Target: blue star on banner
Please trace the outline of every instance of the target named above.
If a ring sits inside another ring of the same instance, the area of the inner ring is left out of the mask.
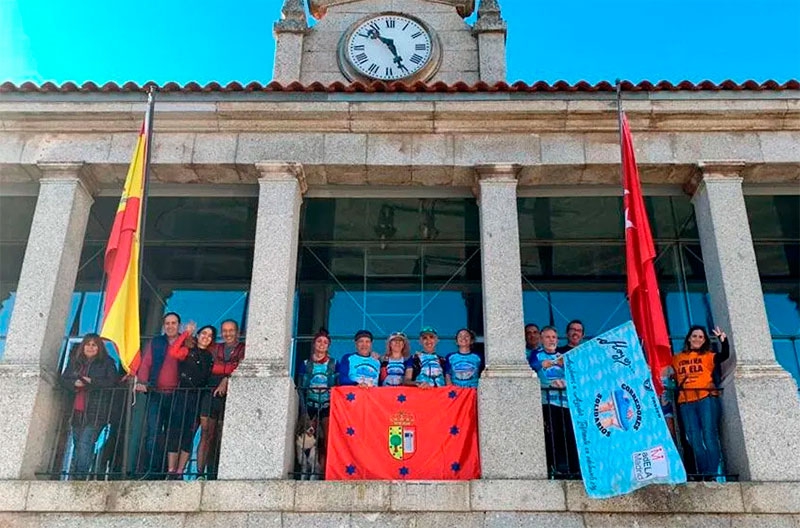
[[[407,397],[403,394],[401,394],[397,396],[397,401],[401,403],[404,403],[407,399]]]
[[[399,469],[399,471],[400,475],[404,477],[408,475],[410,471],[409,470],[407,467],[404,466]]]
[[[355,435],[355,429],[351,427],[348,427],[346,430],[346,434],[349,436],[351,436]]]
[[[354,401],[356,397],[354,393],[353,392],[349,392],[346,396],[347,401],[351,401],[350,402]]]
[[[453,435],[458,435],[460,431],[458,427],[454,425],[450,428],[450,434]]]
[[[351,465],[346,466],[346,471],[348,475],[352,475],[356,472],[356,468],[354,465],[350,464]]]
[[[457,393],[455,390],[451,390],[448,394],[448,396],[450,399],[454,399],[457,397]]]
[[[461,468],[459,462],[453,462],[451,465],[451,470],[455,472],[458,472]]]

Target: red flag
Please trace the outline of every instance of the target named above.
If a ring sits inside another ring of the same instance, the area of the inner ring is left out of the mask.
[[[363,388],[345,386],[332,389],[326,480],[466,480],[480,478],[480,464],[477,429],[477,401],[475,389],[448,387],[425,389],[413,387],[399,387]]]
[[[663,392],[661,377],[663,368],[671,364],[672,353],[661,302],[654,264],[656,255],[649,222],[643,199],[640,180],[636,164],[631,134],[627,119],[623,112],[621,119],[621,144],[623,177],[626,250],[627,290],[632,317],[638,334],[642,340],[644,352],[651,369],[654,384],[659,395]]]

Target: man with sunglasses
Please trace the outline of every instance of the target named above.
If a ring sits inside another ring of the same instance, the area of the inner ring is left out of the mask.
[[[405,385],[415,386],[423,388],[444,386],[448,384],[445,378],[445,360],[436,354],[435,348],[438,342],[438,334],[433,327],[427,326],[420,331],[420,343],[422,344],[423,350],[416,353],[408,362],[406,366],[405,379]]]

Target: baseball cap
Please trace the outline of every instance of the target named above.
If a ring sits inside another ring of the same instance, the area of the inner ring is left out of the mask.
[[[420,337],[426,334],[431,334],[438,337],[438,333],[434,327],[430,326],[426,326],[421,329],[420,333]]]

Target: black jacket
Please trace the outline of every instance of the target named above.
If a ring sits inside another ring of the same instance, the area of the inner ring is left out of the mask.
[[[107,423],[110,418],[110,409],[112,402],[120,398],[115,398],[115,391],[125,390],[116,388],[120,377],[114,361],[108,356],[98,357],[90,362],[76,357],[71,359],[62,376],[62,383],[69,390],[77,395],[79,391],[84,393],[85,397],[84,413],[73,413],[73,423],[100,425]],[[87,377],[92,380],[82,389],[75,387],[75,382],[83,377]]]
[[[207,386],[211,377],[213,362],[213,356],[209,350],[200,349],[195,347],[189,350],[187,357],[178,364],[180,381],[178,385],[182,388],[198,388]]]

